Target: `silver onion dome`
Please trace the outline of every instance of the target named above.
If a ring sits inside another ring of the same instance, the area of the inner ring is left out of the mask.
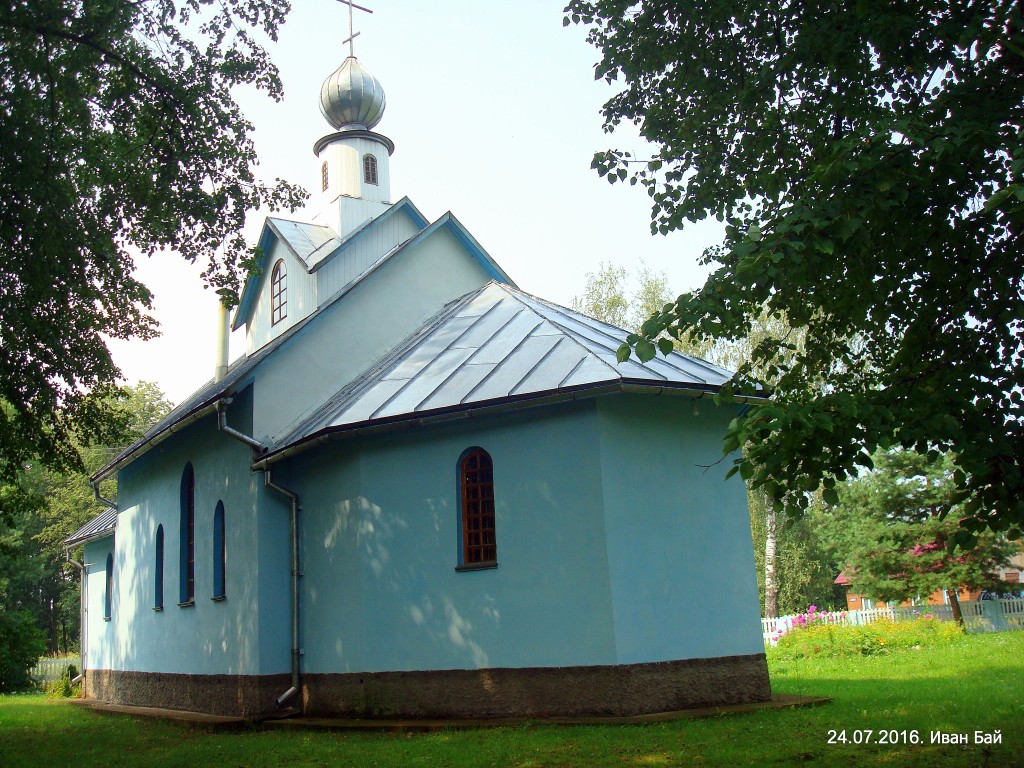
[[[377,79],[364,68],[354,56],[349,56],[336,71],[326,78],[322,86],[321,93],[321,112],[335,130],[346,128],[370,130],[381,120],[386,104],[384,90]]]

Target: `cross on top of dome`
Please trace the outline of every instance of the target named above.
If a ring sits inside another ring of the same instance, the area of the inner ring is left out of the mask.
[[[351,0],[336,0],[349,8],[349,36],[342,43],[349,43],[350,53],[341,66],[324,81],[321,91],[321,112],[335,130],[355,129],[370,130],[381,120],[386,103],[384,91],[378,80],[355,58],[354,51],[354,39],[359,33],[353,30],[353,9],[373,13],[370,9],[357,5]]]

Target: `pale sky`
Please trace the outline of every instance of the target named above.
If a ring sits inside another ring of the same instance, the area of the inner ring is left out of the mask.
[[[392,200],[408,196],[431,221],[450,210],[522,289],[567,306],[584,288],[587,273],[608,262],[666,272],[673,292],[700,286],[707,271],[696,263],[703,249],[722,238],[718,223],[695,225],[667,237],[650,235],[650,202],[642,187],[608,183],[589,168],[593,152],[613,147],[648,153],[634,131],[623,130],[610,137],[602,132],[599,109],[614,89],[592,77],[597,51],[587,44],[582,28],[561,26],[564,0],[526,0],[502,4],[472,0],[357,0],[375,13],[355,12],[355,56],[382,82],[388,108],[376,130],[394,140],[396,148],[390,162]],[[293,9],[277,43],[268,47],[284,81],[285,99],[280,104],[246,91],[238,97],[255,126],[261,179],[281,177],[314,189],[320,169],[311,146],[331,130],[319,111],[319,86],[347,55],[348,8],[332,0],[293,0]],[[203,288],[196,269],[170,254],[140,263],[139,276],[154,292],[163,336],[148,342],[112,343],[112,352],[127,381],[154,380],[176,404],[213,376],[216,306],[212,292]],[[255,243],[265,211],[247,223],[246,236]],[[231,359],[244,352],[244,332],[233,334]],[[302,220],[308,216],[283,212],[274,215]]]

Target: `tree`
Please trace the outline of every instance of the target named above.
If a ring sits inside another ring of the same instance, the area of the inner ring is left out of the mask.
[[[874,470],[841,485],[838,490],[838,504],[829,511],[831,538],[858,591],[878,599],[902,601],[946,589],[958,614],[957,589],[1003,589],[998,572],[1018,550],[1000,535],[987,531],[981,533],[975,546],[965,552],[949,553],[946,540],[958,530],[955,474],[958,468],[950,455],[933,458],[915,452],[887,451],[874,456]],[[943,509],[952,509],[952,514],[944,518],[938,512]]]
[[[744,447],[737,469],[797,514],[807,509],[817,488],[834,504],[837,483],[870,466],[875,449],[893,447],[957,455],[956,490],[945,500],[964,516],[954,541],[968,547],[985,528],[1018,538],[1024,525],[1024,246],[1024,20],[1021,0],[976,0],[890,4],[816,2],[775,4],[710,0],[682,4],[666,0],[570,0],[565,21],[590,25],[589,39],[601,52],[595,75],[623,86],[602,108],[606,129],[631,121],[659,150],[645,163],[615,149],[595,155],[594,167],[611,181],[640,184],[653,199],[652,230],[664,233],[712,215],[725,223],[725,241],[703,257],[719,265],[702,287],[650,318],[628,342],[640,359],[652,358],[658,336],[740,339],[766,310],[805,332],[802,349],[788,342],[758,344],[725,395],[751,395],[756,384],[772,380],[773,400],[750,408],[734,422],[725,443],[726,453]]]
[[[45,650],[45,635],[36,623],[31,603],[34,582],[41,574],[38,560],[25,556],[26,534],[13,525],[29,511],[33,500],[25,497],[20,488],[0,485],[0,693],[26,688],[32,683],[28,672]]]
[[[282,88],[276,69],[255,39],[256,32],[274,38],[288,8],[287,0],[141,0],[137,2],[54,0],[8,0],[0,4],[0,327],[0,399],[8,405],[0,413],[0,476],[10,481],[27,459],[59,468],[82,467],[74,442],[109,442],[116,429],[106,405],[118,372],[104,340],[154,334],[149,290],[132,276],[133,255],[152,255],[168,249],[206,265],[204,278],[229,303],[236,301],[241,276],[254,262],[240,233],[246,214],[265,204],[296,206],[306,193],[281,181],[269,187],[256,181],[252,128],[233,99],[232,88],[249,83],[279,100]]]
[[[0,484],[0,630],[7,625],[21,627],[0,642],[0,687],[26,684],[25,670],[45,651],[67,651],[77,645],[79,629],[79,599],[78,574],[66,563],[64,539],[104,509],[95,497],[88,478],[124,446],[133,441],[170,411],[171,407],[155,384],[143,382],[125,389],[120,396],[105,405],[117,415],[116,422],[127,425],[118,445],[81,447],[84,472],[60,472],[36,462],[26,462],[13,483]],[[103,489],[110,496],[116,495],[113,486]]]
[[[573,299],[572,308],[587,315],[624,329],[635,330],[652,314],[661,310],[664,305],[672,301],[672,295],[664,272],[656,273],[643,264],[635,272],[635,280],[631,280],[629,272],[625,266],[602,262],[596,273],[587,273],[584,294]]]

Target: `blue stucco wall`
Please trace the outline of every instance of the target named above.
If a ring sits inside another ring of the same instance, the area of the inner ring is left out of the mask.
[[[304,669],[310,672],[334,672],[610,664],[615,658],[600,489],[597,425],[593,402],[477,420],[338,444],[294,460],[294,485],[304,489]],[[459,546],[456,465],[464,449],[478,445],[489,452],[494,462],[498,568],[456,573]]]
[[[115,636],[115,625],[111,622],[104,621],[105,569],[107,555],[115,551],[115,535],[85,543],[83,561],[86,571],[84,603],[86,630],[85,648],[83,652],[83,669],[100,668],[103,661],[109,658],[108,649],[113,643]],[[112,616],[120,616],[121,607],[117,592],[117,586],[121,575],[115,561],[114,578],[115,589],[112,598]]]
[[[164,441],[119,473],[118,510],[115,552],[115,599],[111,622],[101,621],[102,576],[93,575],[103,568],[103,550],[109,539],[87,545],[86,557],[91,563],[89,581],[89,664],[91,668],[155,672],[218,674],[272,674],[289,670],[288,583],[288,510],[266,496],[259,473],[250,472],[251,449],[218,432],[212,415]],[[180,538],[180,486],[183,469],[191,461],[195,474],[195,605],[179,608]],[[213,602],[213,517],[217,502],[223,500],[226,520],[226,600]],[[155,533],[161,523],[164,528],[164,610],[154,611]],[[231,413],[244,414],[245,395]]]
[[[744,487],[739,480],[723,481],[727,463],[704,471],[721,456],[721,438],[730,414],[706,403],[694,418],[689,400],[643,396],[615,396],[496,417],[473,418],[456,425],[420,428],[402,435],[352,440],[293,460],[291,477],[303,493],[305,671],[333,672],[616,664],[761,653],[758,600]],[[459,544],[456,464],[464,449],[477,445],[487,449],[494,462],[499,567],[493,571],[455,572]]]
[[[616,395],[336,442],[296,456],[275,468],[275,480],[300,492],[301,506],[303,670],[314,673],[621,664],[761,653],[762,649],[752,548],[743,484],[737,479],[722,481],[729,462],[719,463],[721,436],[732,413],[704,401],[694,417],[689,399]],[[211,416],[169,439],[122,472],[117,537],[89,544],[89,667],[98,669],[215,674],[275,674],[289,671],[288,504],[263,487],[262,474],[249,471],[250,449],[218,432]],[[494,464],[499,567],[459,573],[457,460],[472,445],[489,451]],[[196,475],[196,605],[177,607],[181,472],[190,460]],[[227,514],[227,600],[213,602],[213,513],[219,499]],[[165,609],[153,612],[154,531],[162,522],[165,532]],[[103,567],[110,545],[116,554],[113,621],[102,622]],[[243,417],[249,402],[244,395],[231,407]]]
[[[723,480],[732,462],[722,457],[722,438],[735,410],[713,405],[708,398],[699,402],[696,416],[690,398],[625,395],[601,399],[599,406],[603,499],[618,663],[623,663],[763,653],[757,585],[745,488],[738,476]]]

